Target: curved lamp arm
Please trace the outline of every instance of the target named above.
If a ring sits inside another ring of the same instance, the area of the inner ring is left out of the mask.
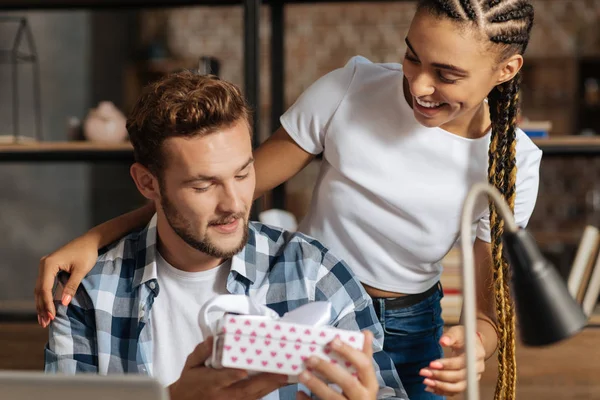
[[[505,230],[515,233],[518,229],[511,210],[499,191],[494,187],[486,183],[478,183],[473,186],[469,192],[464,203],[461,219],[460,239],[462,259],[463,309],[463,317],[465,332],[466,365],[467,369],[467,400],[479,400],[479,387],[477,377],[475,348],[476,340],[476,303],[475,272],[473,248],[471,233],[475,203],[480,195],[487,194],[497,207],[499,215],[505,221]]]

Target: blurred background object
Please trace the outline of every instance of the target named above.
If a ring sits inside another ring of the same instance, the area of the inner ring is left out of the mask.
[[[4,132],[0,132],[0,141],[11,141],[16,143],[20,141],[29,139],[42,140],[41,110],[40,95],[40,68],[33,33],[26,17],[15,16],[0,16],[0,67],[10,66],[10,83],[3,78],[2,87],[11,89],[5,92],[10,94],[12,101],[11,107],[7,109],[12,113],[12,134],[8,135]],[[21,108],[23,102],[33,111],[33,118],[26,112],[25,125],[32,119],[35,124],[35,136],[22,136],[23,126]],[[23,81],[22,74],[26,76],[26,82],[31,90],[23,90],[21,83]],[[21,67],[28,67],[29,71]]]

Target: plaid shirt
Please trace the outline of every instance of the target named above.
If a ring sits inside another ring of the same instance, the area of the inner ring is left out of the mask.
[[[156,253],[156,215],[145,229],[128,235],[102,252],[95,266],[85,278],[69,306],[62,306],[58,300],[67,276],[60,275],[56,298],[57,316],[50,326],[49,342],[45,350],[45,372],[75,373],[86,372],[105,374],[126,373],[151,374],[153,353],[151,307],[160,290],[157,278]],[[374,364],[381,389],[379,398],[407,399],[391,359],[382,351],[383,331],[376,317],[371,300],[347,266],[316,240],[299,233],[293,233],[252,222],[249,226],[248,244],[232,259],[226,290],[233,294],[244,294],[269,307],[281,315],[311,301],[328,300],[332,305],[332,326],[353,331],[368,329],[374,333]],[[267,399],[294,399],[299,385],[290,385],[270,394]]]

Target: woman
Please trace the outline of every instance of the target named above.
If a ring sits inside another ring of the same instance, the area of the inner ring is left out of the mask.
[[[518,224],[525,226],[534,208],[538,188],[541,151],[515,126],[519,100],[519,74],[533,21],[533,7],[523,0],[421,0],[406,39],[408,48],[403,64],[374,64],[359,57],[315,82],[281,118],[282,127],[256,151],[257,197],[295,175],[321,152],[324,158],[309,213],[299,229],[323,241],[346,260],[372,297],[386,334],[385,349],[392,356],[410,399],[439,399],[465,390],[464,331],[459,325],[443,333],[440,305],[440,261],[457,240],[462,203],[472,183],[487,180],[500,190],[513,208]],[[507,265],[502,256],[501,234],[504,227],[493,205],[481,200],[476,220],[478,234],[474,244],[478,275],[478,364],[480,373],[498,345],[499,373],[496,398],[515,398],[514,313],[508,290]],[[63,301],[66,305],[81,279],[94,264],[98,249],[148,221],[154,210],[145,207],[98,226],[43,260],[36,292],[41,325],[47,326],[54,313],[50,291],[55,274],[62,269],[73,274]],[[443,346],[453,352],[443,359]]]

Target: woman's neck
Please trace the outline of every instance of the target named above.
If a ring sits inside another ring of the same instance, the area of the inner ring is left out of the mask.
[[[477,139],[486,135],[491,127],[491,122],[488,103],[484,101],[481,105],[439,127],[456,135],[470,139]]]

